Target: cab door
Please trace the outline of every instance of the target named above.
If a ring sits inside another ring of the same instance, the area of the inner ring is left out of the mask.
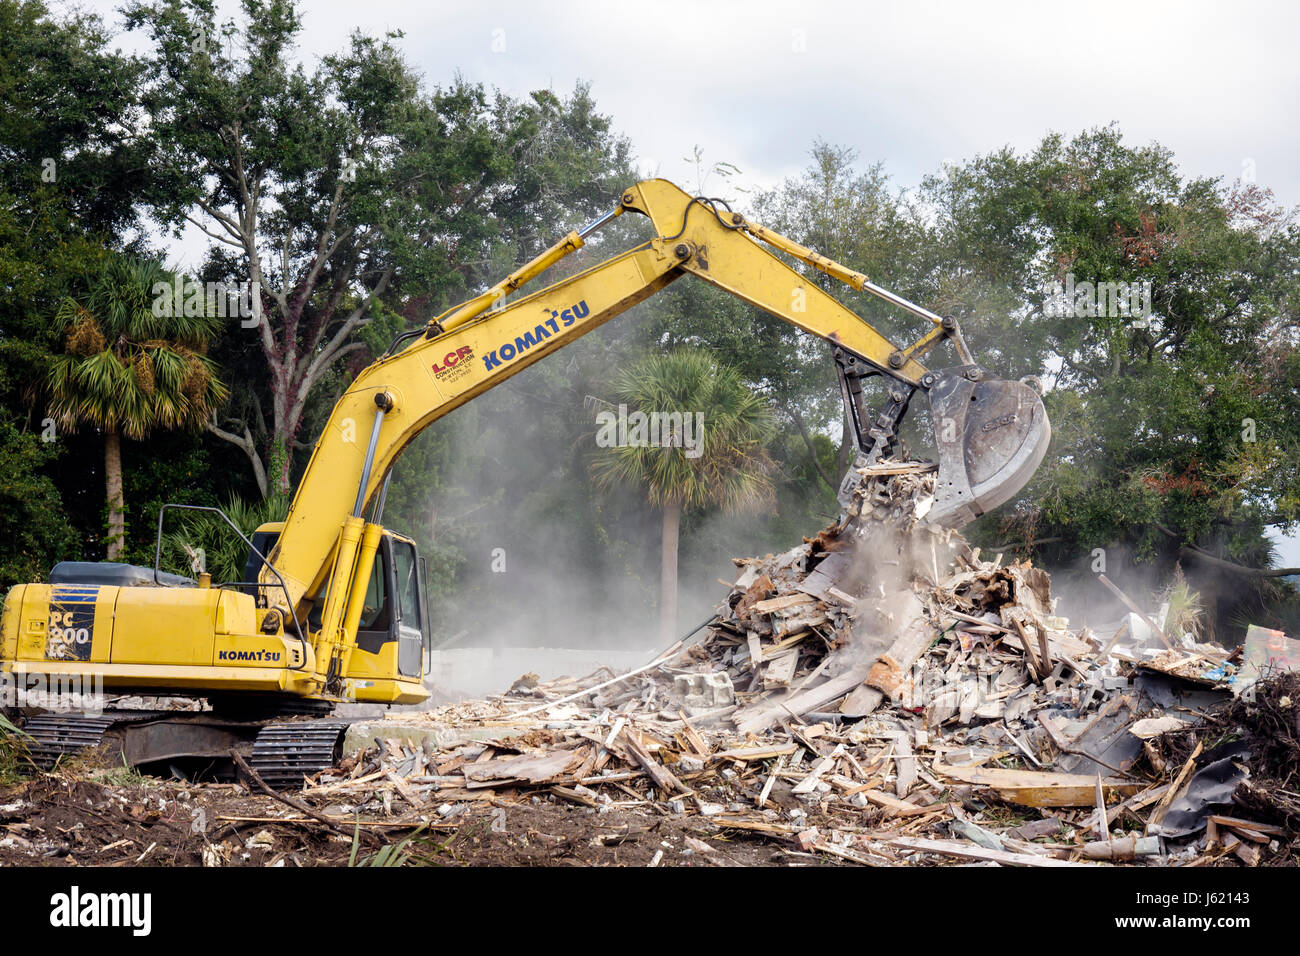
[[[397,612],[398,672],[405,677],[417,678],[422,677],[424,636],[427,623],[424,618],[424,594],[416,551],[413,543],[391,536],[394,579],[394,606]]]

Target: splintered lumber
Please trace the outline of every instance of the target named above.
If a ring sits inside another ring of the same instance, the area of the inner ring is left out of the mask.
[[[782,756],[778,757],[770,773],[756,802],[758,809],[763,810],[770,795],[777,777],[783,769],[786,758],[783,754]]]
[[[763,683],[765,688],[785,687],[789,685],[797,665],[799,656],[798,651],[792,650],[780,657],[767,663],[763,673]]]
[[[821,759],[814,768],[806,777],[793,787],[792,792],[796,794],[803,794],[812,792],[817,786],[821,779],[835,764],[838,758],[844,751],[843,745],[837,745],[834,751],[829,755]]]
[[[933,462],[904,462],[902,463],[876,464],[856,469],[862,476],[891,476],[907,474],[920,474],[933,472],[938,470],[938,464]]]
[[[903,633],[875,662],[869,670],[864,682],[891,697],[896,697],[903,688],[914,663],[928,648],[935,638],[933,625],[922,615],[912,622]]]
[[[345,836],[350,836],[349,827],[309,806],[296,798],[279,792],[266,783],[237,750],[231,750],[231,756],[238,769],[255,787],[274,799],[307,816],[335,830]]]
[[[867,789],[860,792],[870,802],[889,811],[891,816],[911,816],[925,814],[934,812],[934,807],[912,804],[875,789]]]
[[[910,735],[904,731],[895,736],[896,755],[895,766],[896,775],[895,788],[896,795],[901,798],[907,795],[917,780],[916,762],[912,749]]]
[[[844,698],[839,707],[839,712],[848,717],[863,717],[873,712],[880,704],[883,699],[883,692],[864,683],[857,688]]]
[[[827,705],[861,684],[870,670],[869,665],[861,664],[848,671],[817,686],[795,694],[784,700],[766,701],[746,708],[731,718],[741,734],[762,733],[786,715],[800,716]]]
[[[811,596],[803,593],[794,593],[779,596],[774,598],[755,602],[752,606],[753,611],[766,614],[795,606],[813,603],[815,599]]]
[[[1237,831],[1249,831],[1263,835],[1281,837],[1287,832],[1281,827],[1233,817],[1220,815],[1212,815],[1208,818],[1217,825],[1228,827]]]
[[[931,769],[936,775],[963,783],[991,788],[1005,801],[1031,807],[1092,807],[1096,805],[1097,779],[1090,775],[984,768],[955,767],[936,763]],[[1129,796],[1143,789],[1143,784],[1120,780],[1102,780],[1103,792],[1115,796]]]
[[[1105,574],[1099,574],[1098,578],[1102,584],[1116,596],[1121,602],[1146,623],[1149,628],[1159,637],[1166,648],[1172,650],[1173,644],[1158,625],[1142,611],[1140,607],[1134,602],[1119,588],[1108,579]]]
[[[667,791],[679,790],[684,791],[688,789],[668,770],[655,760],[633,739],[632,735],[625,732],[623,739],[624,746],[636,762],[645,772],[659,789]]]
[[[1197,757],[1201,754],[1203,747],[1203,741],[1198,741],[1194,749],[1181,769],[1179,773],[1151,815],[1148,821],[1148,832],[1161,823],[1170,806],[1177,797],[1194,768]]]
[[[1023,624],[1019,619],[1014,619],[1014,625],[1021,640],[1021,645],[1030,668],[1037,680],[1041,682],[1047,675],[1050,669],[1046,661],[1040,659],[1040,652],[1034,647],[1034,643],[1029,637]]]
[[[557,750],[548,753],[528,754],[513,757],[493,759],[482,763],[466,764],[463,769],[464,776],[471,786],[489,781],[521,780],[533,784],[542,783],[553,779],[578,762],[581,753],[576,750]]]
[[[688,718],[684,711],[678,709],[678,715],[683,725],[683,735],[697,756],[706,757],[710,755],[710,749]]]
[[[580,699],[606,687],[619,683],[639,674],[660,666],[670,659],[682,648],[684,641],[678,640],[650,663],[624,673],[599,684],[583,689],[561,698],[544,703],[528,709],[510,714],[510,718],[514,720],[540,712],[564,703]]]
[[[887,859],[866,857],[843,848],[821,841],[814,841],[811,845],[811,849],[836,856],[861,865],[877,867],[891,865],[892,861]]]
[[[889,845],[960,858],[991,861],[1005,865],[1035,867],[1067,867],[1087,865],[1046,856],[989,849],[965,842],[904,837],[898,837],[886,841]]]
[[[787,744],[775,744],[766,746],[740,747],[714,753],[709,756],[710,760],[721,760],[725,759],[743,761],[761,760],[781,756],[790,756],[800,749],[799,745],[794,743]]]

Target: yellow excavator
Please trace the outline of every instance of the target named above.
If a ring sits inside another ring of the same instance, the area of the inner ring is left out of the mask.
[[[412,539],[382,526],[387,481],[402,450],[430,424],[689,273],[829,342],[861,465],[891,452],[898,426],[917,390],[929,400],[938,460],[935,501],[928,520],[956,528],[1010,499],[1034,474],[1051,435],[1041,397],[1029,383],[998,379],[973,361],[957,324],[872,283],[867,277],[748,220],[723,201],[692,196],[657,178],[628,188],[616,208],[568,236],[487,291],[395,339],[386,352],[357,376],[335,406],[310,459],[285,522],[262,526],[250,539],[245,580],[215,586],[203,572],[193,580],[159,570],[164,516],[186,505],[163,506],[154,568],[112,563],[64,562],[52,568],[49,582],[18,585],[8,593],[0,623],[0,670],[19,686],[100,688],[113,694],[207,699],[211,708],[192,712],[137,710],[20,714],[35,759],[48,765],[65,753],[111,741],[131,764],[149,768],[218,766],[236,749],[271,784],[291,785],[334,760],[347,721],[327,717],[338,702],[414,704],[429,697],[422,678],[431,643],[421,562]],[[778,251],[928,322],[924,335],[902,349],[769,250]],[[655,237],[527,295],[520,289],[581,246],[592,233],[626,212],[649,217]],[[886,402],[872,419],[865,408],[863,381],[877,375],[885,382]],[[921,360],[945,339],[955,348],[958,365],[931,371]]]

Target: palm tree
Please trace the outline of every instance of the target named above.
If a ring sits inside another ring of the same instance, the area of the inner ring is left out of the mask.
[[[84,304],[67,297],[56,312],[56,321],[66,332],[65,352],[53,359],[46,381],[51,397],[51,413],[61,426],[73,430],[86,425],[100,430],[104,434],[106,489],[108,509],[107,560],[116,560],[123,554],[125,529],[120,438],[140,440],[156,429],[201,429],[228,393],[205,352],[218,323],[207,314],[185,316],[185,308],[155,308],[157,287],[172,288],[173,277],[157,262],[115,256],[93,280]]]
[[[606,488],[632,483],[644,489],[652,506],[662,509],[660,628],[665,644],[676,638],[678,541],[682,512],[712,506],[731,512],[753,509],[772,501],[771,462],[765,447],[775,433],[774,419],[766,402],[743,382],[736,370],[718,364],[704,351],[684,349],[644,359],[618,373],[612,385],[620,403],[627,406],[629,424],[635,413],[692,415],[703,426],[691,437],[693,448],[673,447],[661,432],[658,447],[627,440],[636,426],[595,463],[596,481]]]

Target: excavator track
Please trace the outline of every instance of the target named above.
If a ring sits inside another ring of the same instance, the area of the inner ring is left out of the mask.
[[[105,732],[121,719],[118,715],[93,716],[81,714],[63,714],[52,713],[36,715],[27,719],[21,730],[31,739],[25,743],[27,754],[40,769],[50,771],[60,759],[84,750],[94,749],[102,743]]]
[[[275,788],[300,788],[304,778],[334,765],[339,756],[343,735],[351,720],[292,717],[259,721],[237,721],[194,712],[142,711],[106,711],[101,714],[67,713],[43,713],[28,717],[21,729],[29,738],[25,748],[32,762],[42,770],[51,771],[61,759],[106,745],[120,751],[120,759],[133,766],[155,765],[166,769],[172,762],[189,757],[203,763],[227,762],[231,748],[244,752],[250,765],[264,781]]]
[[[334,766],[339,756],[344,733],[351,722],[344,720],[291,720],[268,724],[262,729],[254,743],[248,764],[267,784],[277,789],[296,789],[302,786],[304,778]]]

